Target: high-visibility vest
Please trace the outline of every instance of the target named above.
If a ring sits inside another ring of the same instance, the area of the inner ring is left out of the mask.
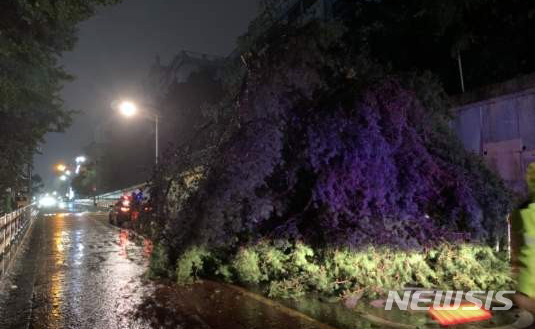
[[[520,251],[519,260],[521,264],[519,275],[519,285],[518,290],[534,299],[535,297],[535,203],[531,203],[528,207],[520,210],[522,221],[523,244]]]

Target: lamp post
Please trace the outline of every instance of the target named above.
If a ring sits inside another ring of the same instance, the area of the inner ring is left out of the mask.
[[[141,112],[148,118],[155,123],[155,164],[158,165],[159,153],[159,119],[160,117],[158,113],[150,111],[144,109],[140,111],[136,103],[129,101],[123,101],[119,103],[118,108],[121,114],[126,117],[131,117],[135,116],[138,112]]]
[[[86,161],[86,157],[84,156],[78,156],[79,157],[76,157],[75,162],[76,164],[75,173],[77,176],[80,172],[81,166]]]

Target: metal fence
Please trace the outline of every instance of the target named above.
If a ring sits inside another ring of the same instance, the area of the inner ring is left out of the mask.
[[[26,231],[31,224],[34,218],[36,218],[38,212],[34,204],[25,207],[4,215],[0,217],[0,277],[2,277],[8,269],[12,259],[16,256],[17,249]]]

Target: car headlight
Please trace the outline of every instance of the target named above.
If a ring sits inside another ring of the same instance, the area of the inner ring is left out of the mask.
[[[57,201],[54,197],[48,196],[43,196],[39,201],[39,205],[43,207],[51,207],[56,205]]]

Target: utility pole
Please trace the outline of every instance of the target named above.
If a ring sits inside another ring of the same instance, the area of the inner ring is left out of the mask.
[[[460,50],[458,50],[457,53],[457,57],[459,73],[460,76],[461,90],[464,94],[465,91],[464,79],[463,72],[462,61],[460,53]]]
[[[159,116],[157,115],[154,116],[155,124],[155,164],[158,165],[159,153]]]
[[[98,173],[98,168],[97,170],[98,164],[98,160],[96,159],[94,160],[94,164],[95,178],[94,183],[92,187],[93,192],[93,196],[94,206],[97,206],[97,199],[96,201],[97,191]]]

